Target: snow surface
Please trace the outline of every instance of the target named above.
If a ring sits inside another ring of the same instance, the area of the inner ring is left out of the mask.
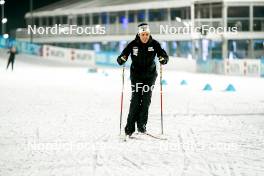
[[[130,140],[126,143],[121,141],[119,135],[119,124],[121,80],[121,69],[99,68],[99,73],[89,73],[87,68],[78,66],[72,67],[26,55],[18,55],[15,65],[15,71],[5,70],[7,59],[2,56],[0,64],[0,176],[87,176],[91,175],[134,176],[140,175],[157,176],[264,176],[264,93],[264,79],[201,74],[194,74],[167,70],[164,66],[164,78],[168,84],[164,87],[164,131],[168,141],[161,141],[145,136],[141,136],[141,140]],[[159,79],[157,79],[152,100],[147,128],[150,133],[159,135],[160,131],[160,108]],[[130,91],[129,70],[126,70],[125,83],[123,126],[124,127],[129,107]],[[235,86],[237,92],[225,92],[224,90],[230,82]],[[202,90],[206,82],[211,84],[213,91],[207,92]],[[183,86],[179,84],[184,78],[189,85]]]

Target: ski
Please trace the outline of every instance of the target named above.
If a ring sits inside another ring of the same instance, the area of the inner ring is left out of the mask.
[[[142,140],[144,139],[137,136],[143,135],[159,140],[167,140],[167,138],[163,137],[162,137],[148,133],[134,133],[136,134],[131,136],[127,135],[126,135],[122,137],[121,138],[123,142],[126,142],[131,139],[136,140]]]
[[[162,140],[167,140],[167,138],[161,137],[148,133],[143,133],[146,135],[155,139]]]
[[[141,139],[135,136],[132,136],[126,135],[122,137],[121,136],[121,140],[124,142],[126,142],[131,139],[137,140],[141,140]]]
[[[167,138],[162,137],[155,135],[145,132],[146,133],[134,133],[137,135],[145,135],[152,138],[160,140],[167,140]]]

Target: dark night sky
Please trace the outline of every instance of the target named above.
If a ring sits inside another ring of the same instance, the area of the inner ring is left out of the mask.
[[[8,32],[11,30],[21,27],[25,27],[25,22],[24,17],[26,12],[29,12],[30,8],[30,0],[5,0],[5,16],[8,20],[7,25],[7,30]],[[50,4],[61,0],[33,0],[33,9],[39,8]],[[1,11],[1,7],[0,9]]]

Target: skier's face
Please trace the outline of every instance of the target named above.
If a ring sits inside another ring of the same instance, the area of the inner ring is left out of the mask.
[[[148,32],[141,32],[139,35],[140,39],[142,43],[147,43],[149,39],[150,35]]]
[[[11,49],[12,52],[15,52],[16,50],[15,46],[14,48],[13,46]]]

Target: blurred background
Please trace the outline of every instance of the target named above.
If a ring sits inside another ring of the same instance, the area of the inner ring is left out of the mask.
[[[44,45],[93,51],[96,55],[88,57],[98,65],[105,65],[116,66],[115,59],[117,55],[121,52],[128,42],[134,38],[137,31],[137,25],[142,22],[147,22],[150,26],[153,37],[161,42],[163,48],[172,56],[173,60],[169,67],[184,71],[214,73],[220,74],[243,75],[264,76],[264,71],[263,67],[264,59],[264,0],[147,0],[139,1],[133,0],[129,1],[121,0],[63,0],[59,1],[53,0],[46,1],[32,0],[16,2],[18,1],[7,1],[1,0],[2,22],[1,34],[2,32],[1,45],[2,48],[9,47],[15,43],[19,50],[24,53],[42,56],[47,56],[46,52],[50,52],[53,48],[44,49]],[[92,26],[101,25],[106,27],[106,35],[89,35],[85,34],[81,35],[74,33],[70,35],[63,35],[43,34],[29,35],[27,31],[27,25],[35,25],[38,27],[54,26],[56,24],[86,26]],[[175,27],[186,26],[190,25],[196,27],[203,25],[207,25],[214,28],[221,27],[237,27],[238,31],[236,34],[225,32],[220,34],[210,33],[202,34],[198,32],[194,32],[189,34],[160,34],[160,25],[167,25]]]

